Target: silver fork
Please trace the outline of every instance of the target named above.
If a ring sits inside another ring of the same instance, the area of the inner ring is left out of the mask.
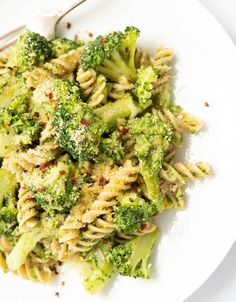
[[[56,30],[58,25],[62,18],[74,9],[87,0],[74,0],[61,9],[55,13],[51,15],[43,12],[38,12],[24,24],[22,24],[4,34],[0,36],[0,51],[7,49],[10,46],[16,41],[18,37],[25,29],[30,29],[28,30],[34,31],[44,36],[49,39],[55,38],[56,34]]]

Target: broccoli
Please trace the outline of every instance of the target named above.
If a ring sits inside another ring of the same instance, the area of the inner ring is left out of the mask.
[[[140,197],[135,193],[126,193],[123,197],[119,199],[119,203],[114,209],[114,223],[117,231],[122,232],[128,234],[133,234],[141,229],[143,224],[151,219],[157,212],[157,207],[154,203],[145,201],[144,199]]]
[[[45,38],[37,33],[28,31],[26,31],[22,34],[21,34],[16,43],[10,50],[8,56],[8,66],[13,67],[17,66],[20,72],[25,72],[23,71],[29,70],[36,66],[43,64],[45,61],[49,60],[52,56],[52,51],[50,42]]]
[[[95,40],[88,43],[83,52],[81,60],[81,64],[84,70],[89,70],[87,69],[93,68],[100,72],[108,78],[113,81],[117,81],[121,76],[125,76],[131,81],[135,81],[136,77],[136,70],[134,60],[135,53],[136,47],[136,41],[139,35],[139,30],[134,27],[127,27],[124,32],[113,32],[105,36],[98,36]]]
[[[56,133],[60,146],[64,148],[74,159],[82,161],[87,160],[95,160],[98,155],[100,150],[99,147],[101,140],[101,136],[106,130],[106,126],[98,116],[94,112],[92,108],[88,105],[80,101],[75,102],[75,101],[68,100],[60,103],[55,110],[54,117],[54,124],[56,129]]]
[[[129,121],[128,126],[129,130],[131,134],[135,140],[135,153],[139,161],[141,175],[142,175],[146,185],[149,199],[156,203],[158,208],[158,211],[162,211],[163,207],[163,202],[158,184],[158,175],[162,165],[165,153],[173,137],[173,131],[170,125],[159,120],[159,118],[149,113],[147,113],[140,118],[136,118]]]
[[[81,41],[76,41],[76,42],[72,40],[65,38],[58,38],[51,41],[53,55],[54,57],[58,57],[64,54],[65,54],[71,50],[72,50],[84,45],[85,44]]]
[[[11,252],[7,257],[7,263],[9,268],[14,271],[18,269],[19,267],[25,263],[27,258],[29,254],[35,247],[38,242],[49,235],[48,232],[39,225],[31,230],[22,234]]]
[[[7,71],[0,76],[0,109],[2,109],[8,107],[15,98],[20,97],[24,98],[26,100],[30,98],[31,94],[31,89],[27,87],[24,78],[20,75],[16,69],[7,68]]]
[[[40,167],[36,167],[31,173],[25,176],[24,183],[29,189],[32,193],[37,202],[38,206],[42,208],[45,211],[53,215],[55,211],[55,213],[68,213],[71,208],[79,198],[82,179],[78,176],[71,160],[68,155],[64,155],[59,158],[56,162],[52,163],[46,163]]]
[[[2,168],[0,170],[0,236],[4,234],[5,235],[10,235],[14,227],[16,226],[17,222],[16,196],[17,185],[16,180],[15,180],[13,175],[12,175],[6,170]]]
[[[101,150],[103,154],[104,154],[115,163],[120,161],[124,158],[125,152],[124,145],[123,147],[122,141],[120,137],[120,132],[117,130],[116,130],[112,132],[109,137],[105,138],[102,139],[101,144]]]
[[[137,97],[139,103],[142,108],[145,109],[151,105],[152,103],[152,99],[151,101],[152,94],[151,92],[153,88],[153,82],[154,84],[157,80],[157,73],[155,69],[151,66],[145,68],[143,67],[137,70],[137,80],[132,90],[133,94]]]
[[[107,283],[114,273],[114,267],[112,263],[108,259],[112,244],[113,243],[109,242],[105,244],[103,243],[99,244],[92,250],[89,253],[83,261],[79,263],[80,270],[84,279],[84,286],[86,290],[92,294],[96,294],[101,291],[101,290]]]
[[[23,96],[18,96],[13,100],[9,106],[5,108],[0,110],[0,156],[3,156],[10,151],[14,150],[22,146],[30,145],[38,140],[41,130],[41,124],[38,120],[37,117],[32,114],[27,112],[27,99]]]
[[[47,115],[52,116],[56,106],[61,102],[77,102],[78,100],[82,100],[82,95],[80,87],[71,83],[72,82],[59,79],[49,78],[41,84],[34,90],[31,102],[29,107],[32,112],[39,112],[40,116],[40,119],[44,118],[46,114]]]
[[[147,262],[152,252],[152,248],[159,235],[159,230],[157,229],[150,233],[143,236],[138,236],[133,239],[127,243],[118,245],[113,248],[110,255],[110,259],[116,268],[119,274],[136,278],[146,278],[146,279],[150,278],[150,270],[151,264]]]
[[[130,117],[134,117],[139,113],[143,110],[142,109],[133,99],[131,95],[127,93],[120,99],[112,103],[108,103],[101,107],[94,110],[97,115],[107,124],[111,127],[116,126],[119,121],[119,120],[124,119]]]

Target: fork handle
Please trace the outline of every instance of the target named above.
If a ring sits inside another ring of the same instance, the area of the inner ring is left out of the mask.
[[[62,9],[58,10],[57,15],[56,13],[58,20],[57,18],[56,25],[57,25],[64,16],[75,8],[79,5],[86,1],[87,0],[75,0],[71,2],[70,3],[70,4],[65,5]]]

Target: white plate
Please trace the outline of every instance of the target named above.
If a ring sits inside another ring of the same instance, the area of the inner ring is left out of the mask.
[[[67,19],[73,24],[71,30],[64,30],[66,19],[60,29],[67,34],[72,34],[78,28],[81,32],[90,31],[94,33],[104,33],[113,29],[123,29],[127,25],[135,25],[141,29],[140,45],[153,52],[157,46],[163,44],[173,49],[176,54],[174,78],[174,100],[188,111],[205,120],[206,126],[200,135],[191,138],[187,143],[186,159],[195,160],[203,160],[209,162],[213,168],[214,175],[211,179],[193,184],[187,189],[188,201],[188,206],[186,210],[181,212],[171,211],[163,215],[158,222],[162,230],[162,236],[153,259],[153,276],[151,280],[136,280],[123,277],[115,278],[104,294],[94,297],[86,293],[82,287],[80,277],[76,270],[69,270],[59,278],[66,281],[64,288],[60,287],[60,280],[51,286],[43,286],[22,280],[9,274],[1,276],[0,288],[1,296],[11,301],[26,302],[53,301],[59,299],[53,296],[56,291],[60,291],[60,301],[105,301],[119,302],[129,300],[137,302],[142,302],[148,299],[164,302],[179,302],[184,300],[204,282],[216,268],[229,250],[236,237],[236,227],[235,176],[236,158],[235,154],[236,140],[235,128],[236,100],[235,85],[236,53],[234,45],[221,27],[209,13],[196,0],[159,0],[133,1],[123,0],[100,0],[94,1],[90,0],[82,6]],[[48,1],[42,0],[38,3],[29,0],[25,1],[10,1],[2,0],[0,16],[1,24],[6,17],[7,9],[13,6],[19,8],[18,15],[24,16],[34,8],[47,7]],[[59,0],[57,6],[66,1]],[[204,106],[205,101],[209,103],[209,107]],[[49,1],[51,9],[55,5]],[[10,24],[8,15],[6,24]],[[22,3],[24,9],[19,9]]]

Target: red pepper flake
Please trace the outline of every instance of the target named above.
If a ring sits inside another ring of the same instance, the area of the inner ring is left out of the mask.
[[[65,285],[65,281],[61,281],[61,286],[64,286]]]
[[[93,33],[91,32],[89,32],[88,35],[89,37],[93,37]]]
[[[58,165],[58,161],[56,159],[53,164],[55,165],[53,166],[57,166]]]
[[[107,42],[107,38],[105,37],[103,37],[101,41],[100,46],[101,47]]]
[[[99,176],[98,183],[99,186],[104,186],[106,182],[105,178],[102,176],[100,178]]]
[[[32,114],[36,117],[39,117],[39,112],[35,112]]]
[[[204,102],[205,107],[209,107],[209,103],[208,102]]]
[[[89,121],[87,119],[83,118],[81,118],[80,123],[80,124],[85,125],[87,126],[89,123]]]
[[[55,296],[59,298],[60,296],[59,292],[55,292]]]
[[[129,131],[129,129],[123,126],[119,126],[118,128],[120,132],[119,138],[121,138],[126,135]]]
[[[69,29],[70,29],[72,25],[70,24],[72,23],[68,22],[66,24],[66,28]]]
[[[144,223],[142,224],[141,225],[141,230],[143,230],[148,226],[146,225],[148,224]]]
[[[43,128],[45,128],[47,124],[47,122],[43,122],[41,123]]]
[[[37,189],[37,192],[41,193],[42,192],[45,190],[45,187],[41,187]]]
[[[52,98],[54,97],[52,92],[49,92],[48,94],[48,98],[50,99],[54,99]]]
[[[66,173],[66,171],[62,170],[58,172],[61,174],[59,175],[65,175]]]
[[[46,162],[46,163],[40,165],[39,170],[40,168],[40,171],[44,173],[51,164],[50,162]]]

